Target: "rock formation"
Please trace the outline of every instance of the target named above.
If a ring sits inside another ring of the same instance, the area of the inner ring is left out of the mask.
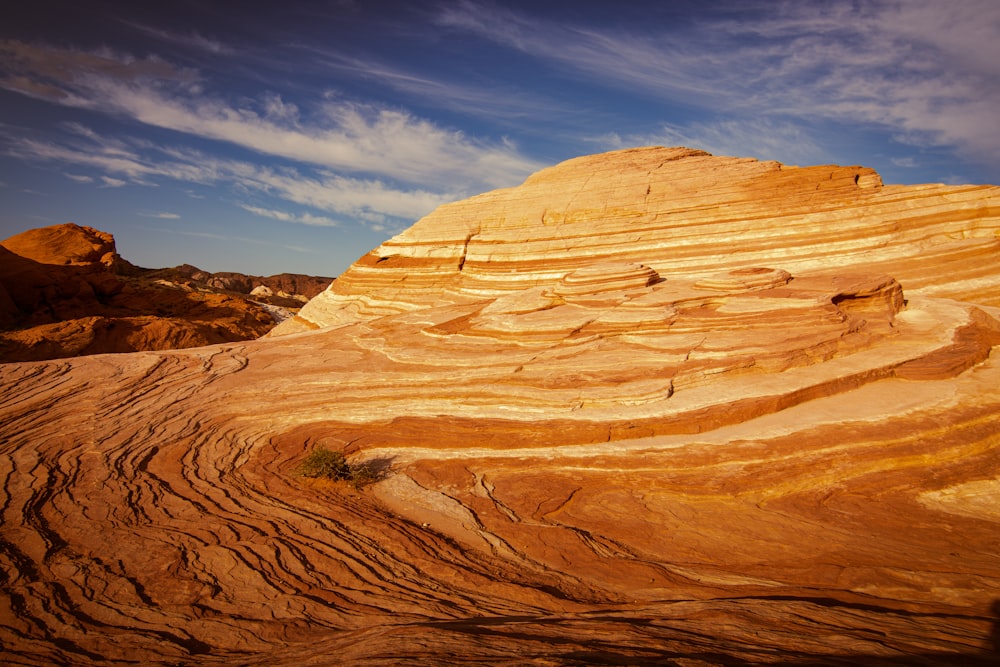
[[[15,664],[726,664],[993,664],[1000,645],[1000,365],[999,187],[988,186],[883,186],[875,173],[859,167],[792,167],[678,149],[648,148],[579,158],[536,174],[521,185],[443,207],[363,258],[290,321],[262,339],[193,349],[0,365],[0,573],[0,657]],[[295,477],[295,464],[320,445],[382,470],[379,481],[365,488]]]
[[[266,298],[271,297],[290,302],[286,305],[298,307],[323,291],[329,286],[334,278],[285,273],[265,277],[229,272],[212,273],[203,271],[191,265],[182,265],[171,269],[165,269],[155,273],[159,276],[179,282],[223,291],[256,296]]]
[[[1000,276],[986,257],[995,257],[999,246],[996,186],[884,186],[875,171],[861,167],[824,166],[797,168],[745,158],[721,158],[688,149],[647,148],[575,159],[537,173],[521,185],[444,206],[365,256],[277,333],[402,312],[447,300],[461,302],[552,283],[583,263],[638,262],[653,268],[663,278],[707,275],[731,268],[777,267],[795,274],[830,268],[892,275],[914,293],[961,299],[994,306],[1000,305]]]
[[[121,261],[116,251],[115,242],[112,235],[92,228],[68,223],[44,228],[32,229],[9,238],[0,243],[6,249],[16,255],[43,264],[88,266],[98,263],[111,266]]]
[[[226,273],[224,280],[191,267],[153,271],[133,266],[117,254],[112,235],[73,223],[25,231],[0,243],[0,362],[38,360],[101,353],[184,348],[260,337],[274,327],[275,318],[268,308],[299,309],[307,296],[284,292],[249,295],[254,286],[267,284],[304,290],[311,297],[327,286],[331,279],[286,274],[265,279]],[[242,294],[230,287],[241,285],[240,279],[250,287]]]

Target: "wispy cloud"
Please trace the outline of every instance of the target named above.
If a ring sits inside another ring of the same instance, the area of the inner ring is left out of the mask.
[[[223,241],[230,244],[236,242],[269,248],[275,247],[272,241],[237,235],[228,235],[206,232],[197,232],[179,229],[161,229],[160,231],[186,236]],[[315,248],[305,247],[288,244],[280,244],[279,247],[301,253],[310,254],[314,254],[319,251]]]
[[[122,22],[144,34],[168,43],[191,49],[207,52],[217,56],[224,55],[231,55],[238,53],[236,49],[221,40],[210,38],[197,31],[186,33],[174,32],[153,27],[142,23],[127,21]]]
[[[705,73],[713,70],[723,56],[705,44],[697,46],[697,52],[691,52],[688,38],[670,35],[638,34],[633,30],[600,27],[541,19],[537,16],[524,14],[489,3],[479,3],[466,0],[447,7],[438,15],[438,24],[444,27],[473,33],[539,58],[590,80],[597,76],[601,83],[615,87],[648,92],[655,95],[705,95],[705,101],[718,98],[715,77],[706,77]]]
[[[94,182],[94,178],[90,176],[86,175],[67,173],[63,174],[69,179],[79,183],[85,184],[89,184]]]
[[[348,215],[372,222],[384,222],[387,217],[416,219],[441,205],[460,197],[454,193],[436,193],[425,190],[403,190],[391,187],[379,180],[363,180],[348,178],[327,172],[311,177],[291,172],[278,172],[266,169],[258,169],[252,179],[258,189],[291,201],[326,211]]]
[[[699,21],[647,32],[542,20],[488,3],[464,1],[446,8],[437,16],[440,26],[477,35],[533,56],[565,73],[638,94],[701,107],[724,124],[736,115],[784,119],[822,118],[895,130],[897,141],[918,146],[950,147],[996,168],[1000,167],[1000,133],[995,130],[1000,97],[1000,5],[993,0],[965,0],[959,3],[941,3],[934,0],[888,1],[864,0],[852,3],[771,3],[738,7],[742,10],[736,19],[731,11],[699,15]],[[685,134],[710,134],[707,121],[684,129]],[[716,133],[734,133],[721,126]],[[737,152],[747,153],[743,143]]]
[[[148,164],[136,153],[129,153],[113,148],[98,146],[84,148],[71,144],[62,144],[30,138],[14,137],[7,137],[9,144],[6,153],[14,157],[32,161],[48,161],[77,166],[93,167],[106,172],[127,176],[133,183],[144,183],[143,177],[150,175],[171,175],[183,181],[182,175],[168,165],[158,165]]]
[[[254,206],[245,204],[240,204],[241,208],[258,216],[270,218],[286,222],[291,222],[315,226],[322,226],[331,227],[340,225],[337,221],[324,216],[317,216],[309,213],[301,214],[297,214]]]
[[[363,59],[312,47],[304,50],[328,68],[348,72],[360,78],[374,81],[424,104],[481,118],[489,118],[496,122],[513,125],[528,119],[537,121],[540,116],[557,117],[568,112],[565,104],[513,84],[470,82],[466,80],[450,80],[439,76],[431,77],[368,57]]]
[[[823,149],[800,124],[782,119],[754,118],[735,120],[723,120],[712,123],[694,122],[687,125],[664,123],[659,131],[647,134],[607,135],[594,138],[595,142],[615,148],[649,145],[681,145],[706,150],[716,155],[747,156],[774,159],[779,157],[785,163],[812,164],[823,159]]]
[[[122,187],[128,184],[128,182],[123,180],[107,176],[101,176],[102,187],[111,188],[115,188]]]
[[[31,96],[72,106],[94,108],[98,101],[91,96],[103,81],[114,81],[123,86],[153,82],[180,86],[190,91],[197,90],[198,75],[194,70],[177,67],[153,56],[139,59],[132,56],[107,49],[95,51],[84,51],[43,47],[14,40],[0,40],[0,52],[3,56],[3,77],[0,82],[4,88]]]
[[[83,126],[67,126],[73,135],[61,143],[22,137],[8,137],[7,154],[29,161],[46,161],[74,167],[91,167],[104,173],[98,177],[104,186],[121,186],[129,183],[151,187],[163,179],[209,186],[225,185],[244,193],[252,192],[324,212],[351,218],[375,228],[385,228],[387,223],[412,222],[442,204],[460,198],[460,193],[400,188],[380,180],[350,178],[325,170],[306,170],[290,167],[270,167],[244,161],[219,158],[193,149],[158,146],[142,140],[105,139]],[[285,216],[269,215],[273,219],[309,225],[336,225],[338,221],[327,216],[304,212]],[[261,208],[252,212],[263,215]]]
[[[139,212],[140,216],[159,219],[170,220],[175,220],[180,219],[181,216],[178,214],[170,212],[154,212],[147,211],[145,212]]]
[[[252,101],[232,101],[207,93],[198,73],[155,58],[139,60],[116,53],[87,53],[7,41],[0,43],[0,52],[8,66],[0,85],[9,90],[69,106],[128,117],[149,125],[237,145],[254,151],[353,174],[368,174],[433,188],[459,183],[471,193],[484,189],[515,184],[542,165],[524,157],[512,143],[481,141],[400,110],[339,100],[329,96],[317,100],[307,114],[272,92]]]

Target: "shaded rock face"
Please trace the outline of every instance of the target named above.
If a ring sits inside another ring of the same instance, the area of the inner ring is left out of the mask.
[[[88,227],[67,224],[26,231],[0,243],[0,362],[37,360],[103,353],[184,348],[256,338],[266,333],[274,326],[276,319],[266,308],[274,305],[298,310],[306,296],[282,293],[250,297],[208,286],[164,280],[163,271],[151,271],[133,266],[118,255],[112,235]],[[275,284],[307,287],[311,295],[317,293],[316,283],[329,284],[326,279],[275,277]]]
[[[5,482],[0,527],[0,656],[15,664],[678,664],[995,664],[1000,614],[1000,310],[995,306],[997,187],[883,186],[868,169],[830,167],[795,169],[677,149],[643,149],[582,158],[544,171],[520,186],[444,207],[361,260],[277,336],[205,348],[0,365],[0,474]],[[321,445],[381,471],[380,480],[365,489],[295,477],[294,466]],[[584,167],[593,175],[566,200],[557,193]]]

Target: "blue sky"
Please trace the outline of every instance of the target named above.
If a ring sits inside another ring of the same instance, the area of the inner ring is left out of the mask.
[[[124,257],[144,267],[165,267],[187,262],[211,271],[337,275],[352,261],[443,203],[519,182],[542,167],[582,154],[640,145],[685,145],[721,155],[749,156],[795,164],[861,164],[878,169],[886,183],[1000,183],[1000,4],[994,0],[669,2],[310,1],[34,2],[5,9],[0,28],[0,239],[33,227],[71,221],[112,232]]]

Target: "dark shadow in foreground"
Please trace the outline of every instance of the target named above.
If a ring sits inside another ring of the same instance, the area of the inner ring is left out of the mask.
[[[423,624],[436,630],[481,639],[495,637],[499,642],[523,646],[525,659],[553,661],[560,665],[662,666],[699,664],[741,667],[752,665],[769,665],[773,667],[827,667],[842,666],[877,667],[932,667],[937,666],[1000,667],[1000,599],[991,606],[992,628],[980,651],[915,653],[895,656],[859,654],[817,654],[804,651],[783,651],[756,647],[744,643],[718,639],[705,634],[675,630],[660,641],[641,630],[637,633],[599,633],[583,639],[580,624],[583,618],[535,617],[491,617],[436,622]],[[653,629],[655,622],[649,618],[628,618],[611,615],[585,615],[586,620],[607,628],[614,625]],[[558,627],[567,622],[576,626],[573,633],[561,633]],[[473,662],[459,658],[454,664]]]

